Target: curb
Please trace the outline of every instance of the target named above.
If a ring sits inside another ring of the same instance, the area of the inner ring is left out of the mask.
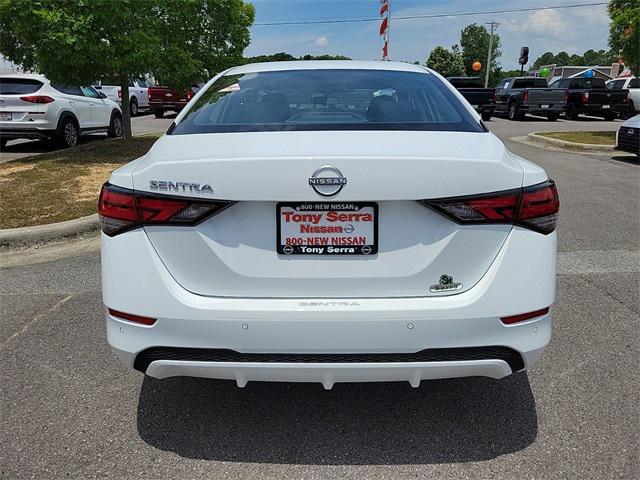
[[[0,247],[19,247],[42,243],[47,243],[52,241],[93,232],[99,230],[100,225],[97,213],[91,215],[67,221],[45,225],[0,230]]]
[[[577,150],[591,152],[604,152],[613,153],[618,152],[613,145],[603,145],[579,143],[571,142],[559,139],[551,138],[539,134],[543,132],[532,132],[527,135],[527,137],[534,141],[549,144],[558,147],[570,150]]]

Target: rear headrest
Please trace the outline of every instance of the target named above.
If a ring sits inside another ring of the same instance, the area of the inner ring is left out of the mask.
[[[284,95],[277,93],[271,93],[263,96],[256,102],[246,101],[237,105],[236,107],[232,109],[228,119],[228,123],[247,124],[276,123],[285,123],[291,116],[289,104]]]
[[[391,97],[386,95],[382,95],[373,98],[370,102],[367,111],[367,120],[373,122],[394,123],[412,121],[411,117],[415,116],[410,103],[408,102],[397,102]]]

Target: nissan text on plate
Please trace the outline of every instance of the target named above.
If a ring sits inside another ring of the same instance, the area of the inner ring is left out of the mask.
[[[556,225],[559,208],[557,188],[542,168],[508,151],[459,93],[441,75],[421,66],[394,62],[312,61],[253,64],[232,68],[217,75],[196,95],[147,154],[115,171],[102,190],[98,206],[102,227],[102,282],[109,344],[124,365],[156,378],[187,376],[234,380],[241,388],[251,381],[318,382],[328,389],[338,382],[407,381],[416,388],[422,380],[474,376],[501,378],[530,367],[542,356],[551,334],[551,309],[555,297]]]

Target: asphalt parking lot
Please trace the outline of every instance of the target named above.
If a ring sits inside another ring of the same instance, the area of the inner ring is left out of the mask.
[[[0,478],[108,477],[113,478],[452,478],[640,478],[639,414],[640,394],[637,361],[640,356],[640,166],[634,156],[570,153],[538,147],[510,139],[543,130],[614,130],[621,123],[595,120],[577,122],[534,120],[518,122],[496,119],[488,125],[514,152],[542,165],[557,183],[561,200],[557,296],[552,342],[541,362],[529,371],[498,381],[475,378],[423,382],[418,390],[406,384],[338,384],[329,392],[320,385],[251,383],[239,390],[233,382],[180,378],[158,381],[123,369],[106,344],[100,290],[100,260],[94,244],[77,249],[72,245],[54,261],[0,269],[0,369],[1,373]],[[134,119],[137,128],[166,128],[171,121],[147,116]]]

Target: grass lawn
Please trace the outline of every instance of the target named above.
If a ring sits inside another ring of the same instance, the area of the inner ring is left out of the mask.
[[[73,148],[53,152],[0,164],[0,229],[30,226],[53,223],[77,218],[95,213],[101,185],[107,180],[114,169],[146,153],[159,135],[135,137],[128,142],[118,139],[92,140]]]
[[[540,132],[539,135],[562,140],[570,142],[579,143],[601,145],[614,145],[616,132],[614,131],[587,131],[583,132]]]

